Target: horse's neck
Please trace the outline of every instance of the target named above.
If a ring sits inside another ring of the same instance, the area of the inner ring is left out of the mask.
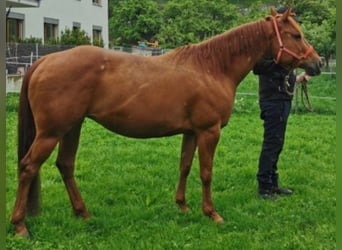
[[[209,47],[212,47],[213,58],[218,59],[218,64],[222,65],[221,72],[227,75],[235,75],[236,80],[241,81],[248,72],[254,67],[255,63],[261,59],[267,52],[270,46],[268,42],[269,40],[267,36],[267,23],[264,19],[260,21],[254,22],[242,25],[223,34],[208,41]],[[223,46],[223,50],[219,48]]]
[[[269,41],[266,30],[269,29],[265,20],[261,20],[259,21],[245,24],[230,30],[201,43],[176,49],[172,56],[177,63],[184,64],[199,68],[213,75],[224,75],[237,83],[237,84],[248,74],[255,64],[258,61],[266,54],[269,47]]]

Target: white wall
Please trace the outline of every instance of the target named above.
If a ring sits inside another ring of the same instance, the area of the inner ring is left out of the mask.
[[[24,38],[33,37],[40,38],[44,41],[44,18],[50,18],[59,20],[58,26],[59,28],[59,34],[67,27],[72,30],[74,21],[81,24],[81,29],[86,31],[89,37],[92,39],[93,33],[93,26],[98,26],[102,27],[102,37],[104,41],[105,47],[108,47],[108,0],[101,0],[101,6],[94,5],[92,0],[42,0],[39,8],[12,8],[10,12],[17,13],[21,13],[25,15],[24,26]]]

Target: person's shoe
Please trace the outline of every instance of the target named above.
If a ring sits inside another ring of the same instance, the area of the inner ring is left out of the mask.
[[[259,196],[264,199],[272,200],[272,201],[276,199],[276,196],[274,192],[270,189],[259,189],[258,192]]]
[[[279,187],[274,187],[273,186],[272,191],[274,194],[285,195],[292,195],[293,193],[293,191],[291,189]]]

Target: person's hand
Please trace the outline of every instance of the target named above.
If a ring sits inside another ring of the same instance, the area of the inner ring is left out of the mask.
[[[308,74],[305,73],[307,72],[302,72],[301,74],[297,75],[296,80],[297,83],[304,83],[308,82],[311,78]]]

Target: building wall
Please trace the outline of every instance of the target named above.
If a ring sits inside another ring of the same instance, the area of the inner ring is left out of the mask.
[[[103,39],[105,47],[108,47],[108,0],[99,0],[100,4],[94,4],[92,0],[41,0],[39,8],[11,8],[11,15],[22,14],[24,15],[23,33],[23,37],[27,38],[31,37],[40,38],[44,41],[44,20],[52,21],[58,22],[58,35],[67,28],[72,29],[75,25],[84,30],[91,39],[93,39],[93,29],[101,30],[102,39]]]

